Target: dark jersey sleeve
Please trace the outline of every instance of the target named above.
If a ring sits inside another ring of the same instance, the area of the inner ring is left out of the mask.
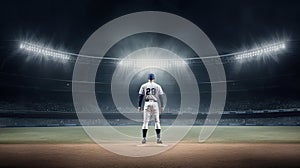
[[[141,107],[144,95],[143,94],[139,94],[138,107]]]

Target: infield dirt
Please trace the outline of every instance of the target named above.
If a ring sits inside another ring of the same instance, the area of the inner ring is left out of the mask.
[[[224,144],[220,143],[206,143],[202,144],[196,143],[180,143],[173,148],[167,151],[157,155],[149,157],[135,158],[122,156],[109,152],[98,145],[89,143],[90,144],[0,144],[0,167],[43,167],[47,168],[54,167],[73,167],[71,168],[87,167],[91,168],[96,167],[142,167],[140,168],[151,167],[159,168],[176,167],[243,167],[247,168],[254,167],[300,167],[300,144],[268,144],[228,143]]]

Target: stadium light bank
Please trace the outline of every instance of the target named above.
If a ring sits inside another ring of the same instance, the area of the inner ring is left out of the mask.
[[[286,49],[286,43],[287,42],[284,41],[275,43],[272,44],[264,45],[260,47],[249,50],[247,50],[240,52],[226,54],[213,56],[188,58],[184,58],[180,61],[176,59],[175,60],[169,59],[171,60],[158,60],[158,62],[164,66],[177,65],[177,66],[182,65],[182,66],[188,64],[186,61],[202,59],[212,59],[224,57],[234,57],[234,59],[238,61],[247,60],[253,58],[268,56],[272,54],[277,54],[282,50]],[[97,56],[85,55],[73,53],[57,50],[39,45],[28,42],[20,42],[19,48],[25,51],[33,53],[36,55],[40,55],[50,57],[57,60],[58,59],[62,60],[65,62],[71,59],[72,56],[78,57],[82,57],[94,59],[104,59],[109,60],[122,61],[122,58],[108,57],[101,57]],[[139,60],[133,59],[135,60],[128,60],[129,62],[124,61],[125,65],[132,63],[135,65],[143,65],[148,62],[149,63],[147,60]],[[143,62],[138,62],[141,61]]]
[[[286,49],[286,42],[277,42],[279,43],[270,44],[266,45],[256,48],[249,50],[244,51],[236,53],[235,55],[235,59],[237,60],[241,60],[248,59],[256,57],[267,56],[272,54],[276,54],[282,50]]]
[[[120,61],[119,65],[123,66],[121,67],[133,68],[137,68],[154,67],[161,67],[165,68],[178,67],[183,67],[187,65],[186,61],[177,59],[163,59],[155,58],[151,59],[147,58],[146,59],[142,58],[144,59],[129,59]]]
[[[33,53],[36,55],[47,56],[47,57],[51,57],[55,59],[60,59],[64,61],[66,61],[70,59],[70,55],[68,53],[56,50],[39,45],[26,42],[20,42],[19,48],[25,51]]]

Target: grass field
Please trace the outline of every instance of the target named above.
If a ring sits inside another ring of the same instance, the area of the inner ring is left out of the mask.
[[[300,127],[292,126],[291,127],[287,126],[219,126],[212,135],[205,143],[300,143]],[[81,143],[92,143],[92,141],[87,135],[84,131],[83,128],[78,126],[79,127],[32,127],[0,128],[0,144],[42,144],[46,143],[55,144],[65,144],[72,143],[76,144]],[[190,143],[198,143],[198,136],[202,126],[194,126],[182,141]],[[121,126],[115,128],[122,132],[139,135],[141,131],[139,126]],[[149,130],[151,134],[152,127]],[[152,129],[152,135],[154,131]]]

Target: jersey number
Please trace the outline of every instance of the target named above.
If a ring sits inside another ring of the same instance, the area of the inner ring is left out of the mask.
[[[156,93],[156,89],[154,88],[149,89],[151,88],[147,88],[146,91],[146,95],[155,95]]]

